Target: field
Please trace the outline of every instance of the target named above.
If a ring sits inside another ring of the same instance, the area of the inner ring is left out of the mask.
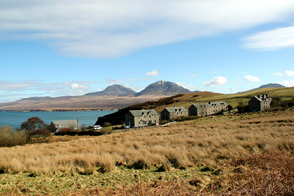
[[[294,195],[294,111],[293,107],[286,110],[204,117],[200,119],[175,123],[162,127],[144,128],[121,133],[92,137],[65,136],[53,137],[46,143],[0,148],[0,195],[7,195],[82,195],[200,195],[204,194],[217,195],[221,194],[238,195]]]
[[[155,108],[157,112],[161,112],[165,107],[184,106],[187,110],[191,105],[193,103],[210,102],[219,101],[224,101],[228,104],[235,108],[240,104],[243,105],[247,105],[251,98],[254,96],[261,94],[267,94],[271,97],[274,98],[278,98],[278,97],[283,101],[287,101],[294,100],[294,89],[293,87],[289,87],[287,88],[263,88],[241,93],[229,94],[222,94],[210,92],[204,92],[190,93],[182,94],[182,96],[179,96],[173,99],[173,103],[171,104],[163,105],[156,108]]]

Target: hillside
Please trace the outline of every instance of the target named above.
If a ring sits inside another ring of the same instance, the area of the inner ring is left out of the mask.
[[[97,92],[85,94],[87,95],[91,95],[106,96],[133,96],[137,93],[136,92],[129,88],[127,88],[121,85],[116,84],[109,86],[105,89],[105,90]]]
[[[258,89],[242,93],[230,94],[218,94],[220,93],[205,92],[189,93],[174,95],[176,96],[167,97],[152,101],[148,101],[144,103],[135,104],[121,109],[114,113],[99,118],[95,124],[103,125],[103,123],[108,122],[114,124],[122,124],[125,120],[125,114],[130,110],[151,109],[155,109],[159,114],[166,107],[174,107],[174,106],[178,107],[182,106],[188,109],[191,104],[196,103],[214,101],[224,101],[228,104],[233,106],[234,108],[241,104],[247,104],[250,99],[254,96],[260,94],[267,94],[272,97],[275,98],[279,97],[282,101],[287,101],[294,100],[294,90],[293,86],[288,88],[266,88]]]
[[[138,103],[146,102],[147,101],[161,98],[162,96],[150,96],[130,97],[126,96],[122,97],[112,96],[90,96],[84,95],[86,96],[72,96],[44,99],[24,99],[17,101],[9,103],[0,103],[0,110],[5,111],[30,111],[34,110],[55,111],[62,111],[66,110],[69,111],[73,110],[77,111],[82,110],[111,110],[115,109],[122,108]]]
[[[136,96],[149,95],[174,95],[182,93],[189,93],[190,91],[180,86],[175,83],[166,81],[158,81],[154,83],[153,83],[148,86],[142,91],[136,94]]]

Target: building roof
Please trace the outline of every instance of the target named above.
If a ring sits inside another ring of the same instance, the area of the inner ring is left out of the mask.
[[[216,104],[216,106],[227,105],[229,105],[225,102],[221,102],[223,101],[219,102],[212,102],[206,103],[196,104],[192,104],[192,106],[196,107],[198,109],[202,108],[200,107],[202,106],[206,106],[204,107],[210,108],[214,105],[212,104]]]
[[[272,98],[267,95],[257,95],[259,96],[254,96],[251,100],[254,98],[255,99],[261,102],[264,101],[272,101]]]
[[[151,110],[130,110],[129,112],[135,117],[139,117],[143,115],[144,113],[146,116],[149,111],[152,115],[160,115],[153,109]]]
[[[186,111],[188,110],[183,107],[169,107],[165,108],[168,112],[173,113],[177,112],[176,111],[176,110],[180,110],[179,109],[184,112],[188,112]]]
[[[52,121],[52,125],[53,124],[56,126],[54,127],[63,128],[67,128],[73,126],[71,127],[77,128],[77,123],[79,128],[80,126],[77,119],[75,120],[68,120],[56,121]]]

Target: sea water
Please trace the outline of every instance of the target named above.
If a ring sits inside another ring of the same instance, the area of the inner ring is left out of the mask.
[[[90,126],[94,125],[98,118],[99,117],[116,112],[116,110],[112,110],[110,111],[76,111],[54,112],[16,112],[0,111],[0,127],[5,126],[10,126],[14,128],[15,129],[20,128],[22,122],[27,121],[29,118],[34,117],[38,117],[42,120],[47,124],[49,125],[52,121],[71,120],[75,120],[78,118],[80,126],[81,125]]]

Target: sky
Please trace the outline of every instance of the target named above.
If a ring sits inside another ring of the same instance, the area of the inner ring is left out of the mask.
[[[83,95],[90,92],[103,91],[108,85],[119,84],[139,92],[150,84],[160,80],[171,81],[192,91],[208,91],[227,94],[249,90],[270,83],[278,83],[288,87],[294,86],[294,0],[151,0],[12,0],[0,0],[0,103],[10,102],[29,97],[51,97]]]

